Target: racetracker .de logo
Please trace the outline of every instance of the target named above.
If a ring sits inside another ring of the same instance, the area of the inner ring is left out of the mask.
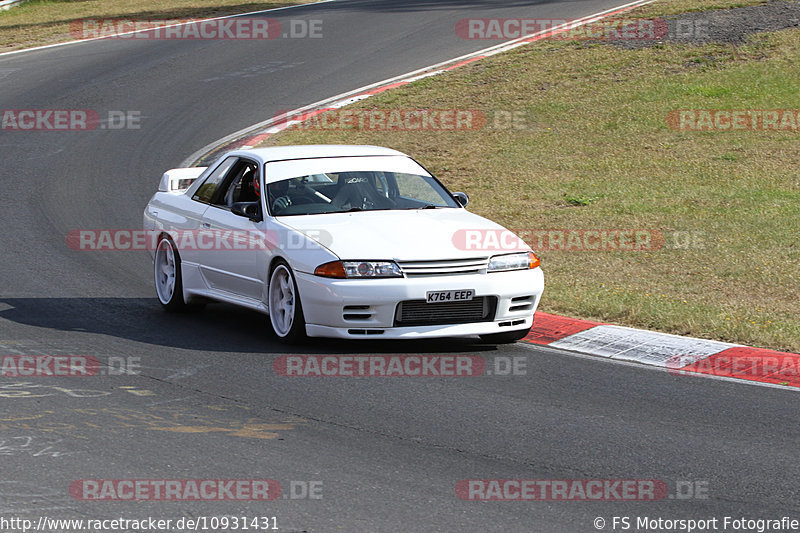
[[[100,366],[99,361],[93,356],[70,356],[48,355],[31,356],[27,355],[7,355],[0,357],[0,376],[5,377],[78,377],[93,376],[97,374]]]
[[[0,127],[4,131],[90,131],[98,129],[120,130],[125,129],[139,129],[141,125],[141,111],[109,110],[102,119],[100,113],[92,109],[4,109],[0,118]]]
[[[73,499],[95,501],[270,501],[281,497],[282,487],[278,481],[270,479],[82,479],[71,482],[69,492]]]
[[[533,251],[653,251],[663,248],[665,241],[665,235],[659,230],[637,229],[552,229],[546,230],[463,229],[455,231],[451,240],[454,246],[461,250],[494,252],[498,251],[509,252],[526,250],[528,245]]]
[[[486,113],[477,109],[423,109],[326,109],[303,113],[280,113],[275,117],[287,123],[290,129],[307,130],[360,130],[383,131],[475,131],[484,128],[487,123]]]
[[[273,369],[277,375],[288,377],[473,377],[485,375],[486,363],[482,357],[461,355],[455,356],[411,355],[361,355],[357,356],[343,355],[283,355],[276,358],[273,364]]]
[[[92,110],[70,109],[3,109],[2,114],[2,130],[7,131],[83,131],[96,129],[100,121],[98,112]]]
[[[681,376],[699,373],[722,377],[732,377],[741,379],[760,380],[766,378],[776,381],[785,380],[795,382],[800,378],[800,355],[791,354],[781,355],[754,355],[745,353],[735,354],[736,348],[718,354],[698,360],[696,356],[674,356],[666,361],[666,368],[671,375]]]
[[[458,498],[469,501],[652,501],[665,499],[669,490],[666,482],[659,480],[619,479],[572,479],[562,480],[540,479],[467,479],[458,481],[454,489]]]
[[[218,230],[214,229],[194,230],[109,230],[71,230],[66,237],[66,243],[70,249],[84,251],[155,251],[162,237],[167,234],[179,251],[269,251],[279,248],[288,250],[317,249],[319,245],[330,245],[333,239],[331,233],[324,230],[306,230],[304,235],[297,233],[287,233],[280,236],[275,230]]]
[[[510,40],[541,33],[549,39],[572,40],[652,40],[664,38],[668,32],[667,22],[663,19],[606,19],[585,23],[581,20],[569,19],[524,19],[502,18],[459,19],[455,27],[456,34],[463,39]]]
[[[671,129],[682,131],[797,131],[800,127],[800,109],[768,109],[714,110],[688,109],[690,110],[674,110],[667,115],[666,122]]]
[[[74,39],[85,39],[108,38],[165,40],[176,39],[199,40],[270,40],[280,38],[322,38],[322,20],[294,19],[282,22],[274,18],[252,17],[237,17],[206,20],[180,19],[158,19],[90,18],[74,20],[70,23],[70,33]]]

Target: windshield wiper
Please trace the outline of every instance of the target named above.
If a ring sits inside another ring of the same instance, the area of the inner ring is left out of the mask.
[[[370,208],[366,209],[361,207],[355,206],[343,211],[336,211],[336,213],[343,213],[361,211],[382,211],[395,210],[392,208]]]

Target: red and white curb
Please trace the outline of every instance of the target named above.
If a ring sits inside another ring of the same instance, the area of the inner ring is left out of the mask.
[[[217,156],[232,149],[246,149],[253,148],[273,135],[322,113],[338,109],[392,89],[403,86],[424,78],[441,74],[494,55],[602,20],[650,3],[656,0],[637,0],[627,4],[565,23],[555,27],[528,35],[475,52],[420,69],[320,101],[292,110],[229,135],[202,148],[191,155],[181,163],[179,167],[187,167],[210,163]]]
[[[533,344],[544,345],[581,354],[665,368],[671,373],[677,375],[699,374],[737,380],[744,380],[789,387],[800,387],[800,354],[776,351],[716,341],[674,335],[570,318],[537,312],[532,330],[522,341]]]

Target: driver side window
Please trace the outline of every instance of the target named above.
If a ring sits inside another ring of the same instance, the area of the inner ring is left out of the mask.
[[[234,203],[243,202],[259,202],[259,195],[257,189],[257,182],[258,176],[256,163],[242,158],[230,171],[223,187],[223,192],[219,195],[214,204],[222,207],[230,208]]]
[[[215,196],[220,185],[238,159],[235,157],[229,157],[222,162],[206,179],[203,183],[197,190],[193,196],[194,200],[207,204],[211,203]]]

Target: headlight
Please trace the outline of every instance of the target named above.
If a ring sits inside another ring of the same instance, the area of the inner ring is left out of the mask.
[[[334,278],[381,278],[402,277],[403,275],[401,270],[397,264],[391,261],[334,261],[318,266],[315,270],[315,275]]]
[[[488,272],[530,269],[537,268],[540,264],[540,259],[532,252],[519,253],[500,255],[492,257],[488,266]]]

